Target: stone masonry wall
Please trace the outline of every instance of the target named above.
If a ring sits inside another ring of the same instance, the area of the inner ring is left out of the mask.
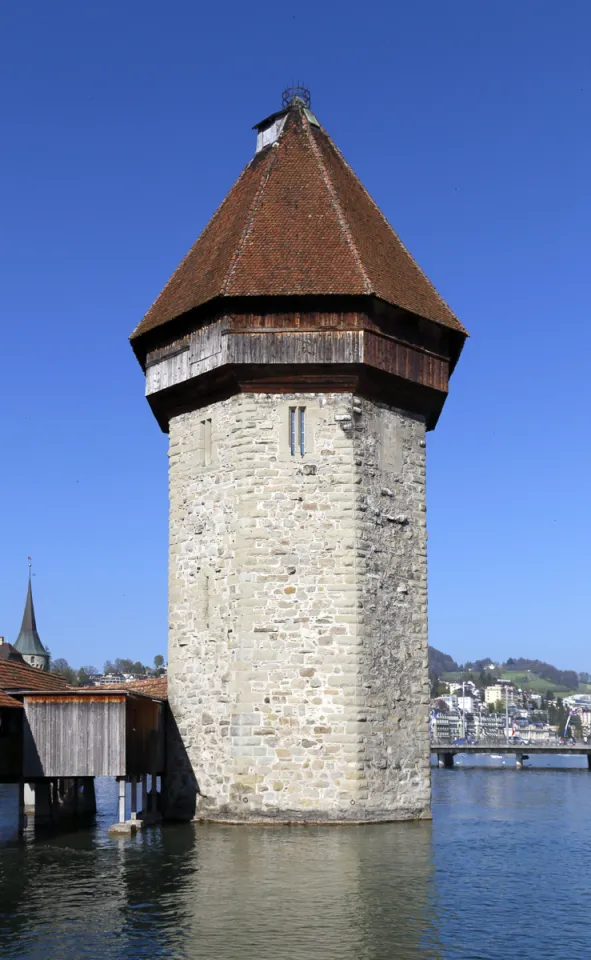
[[[353,410],[357,480],[357,584],[359,607],[359,631],[362,638],[361,659],[367,729],[363,738],[363,758],[369,809],[376,811],[395,808],[408,817],[426,816],[430,806],[429,684],[428,673],[425,425],[421,419],[355,398]]]
[[[169,698],[176,727],[168,776],[169,811],[191,809],[187,795],[196,778],[198,816],[220,819],[350,820],[397,819],[429,815],[429,755],[427,711],[424,423],[346,394],[241,395],[175,418],[170,423],[170,475]],[[289,447],[289,407],[305,407],[305,454],[292,456]]]

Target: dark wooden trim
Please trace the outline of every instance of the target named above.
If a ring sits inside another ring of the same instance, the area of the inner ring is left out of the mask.
[[[184,413],[221,401],[239,393],[295,393],[350,392],[374,401],[404,410],[424,418],[428,429],[435,427],[446,397],[446,391],[426,386],[403,377],[361,364],[309,365],[298,364],[282,365],[234,365],[221,367],[200,376],[181,382],[147,397],[151,408],[163,432],[168,432],[169,420]]]

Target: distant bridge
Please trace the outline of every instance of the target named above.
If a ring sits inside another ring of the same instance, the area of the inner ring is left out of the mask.
[[[516,756],[516,764],[518,769],[522,768],[524,761],[534,755],[544,755],[563,756],[582,755],[587,757],[588,767],[591,771],[591,744],[558,744],[541,742],[529,744],[514,744],[490,742],[481,742],[477,744],[460,744],[440,743],[431,741],[431,754],[438,756],[438,767],[453,768],[455,755],[460,754],[511,754]]]

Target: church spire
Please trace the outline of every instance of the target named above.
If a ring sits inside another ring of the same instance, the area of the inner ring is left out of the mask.
[[[40,639],[37,629],[32,593],[31,570],[31,562],[29,557],[29,572],[27,593],[24,612],[20,631],[14,646],[17,651],[22,655],[26,662],[32,666],[47,670],[49,666],[49,656]]]

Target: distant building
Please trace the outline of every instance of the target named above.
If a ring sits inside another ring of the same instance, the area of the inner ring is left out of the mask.
[[[458,694],[463,691],[463,695],[470,695],[474,696],[476,694],[477,690],[476,684],[472,681],[466,681],[460,682],[456,681],[449,684],[449,692]]]
[[[458,708],[458,697],[455,695],[445,695],[437,699],[444,701],[449,711],[456,711]]]
[[[50,655],[41,642],[37,629],[32,594],[31,577],[29,568],[29,577],[26,601],[20,632],[13,648],[21,655],[26,663],[33,667],[47,671],[49,671]]]
[[[462,712],[471,714],[474,713],[475,699],[471,696],[457,696],[458,707]]]
[[[501,700],[504,706],[506,702],[508,706],[514,706],[516,703],[516,696],[517,692],[515,686],[509,681],[503,681],[499,680],[498,682],[485,688],[485,704],[494,704]]]
[[[23,656],[19,653],[13,645],[5,641],[5,637],[0,637],[0,660],[4,661],[8,661],[21,663],[25,663]]]
[[[88,681],[89,685],[94,686],[99,686],[123,683],[125,679],[123,674],[119,673],[110,673],[108,674],[94,674],[89,676]]]
[[[571,709],[581,708],[582,709],[591,710],[591,695],[585,694],[580,694],[567,697],[563,699],[564,705]]]

